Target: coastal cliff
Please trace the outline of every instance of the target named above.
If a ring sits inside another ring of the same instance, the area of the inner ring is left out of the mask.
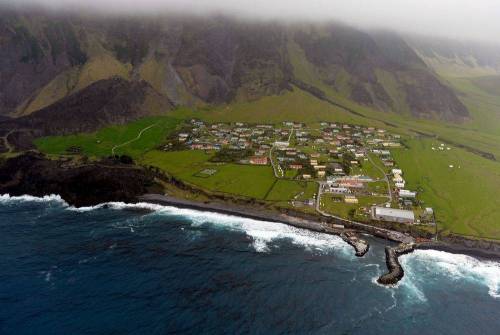
[[[125,164],[117,159],[107,159],[96,162],[81,162],[77,164],[70,161],[51,160],[44,156],[36,153],[28,152],[28,153],[9,159],[0,166],[0,194],[21,195],[27,194],[37,196],[43,196],[49,194],[59,194],[69,205],[80,206],[89,206],[112,201],[118,201],[129,202],[134,201],[136,197],[147,192],[149,188],[154,187],[154,181],[149,172],[132,164]]]

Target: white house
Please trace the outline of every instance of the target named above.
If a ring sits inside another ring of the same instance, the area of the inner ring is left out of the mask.
[[[393,175],[403,175],[403,171],[400,169],[392,169],[392,171],[391,171]]]

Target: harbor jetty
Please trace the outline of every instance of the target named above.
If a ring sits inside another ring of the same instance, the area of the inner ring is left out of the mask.
[[[378,278],[377,283],[385,285],[393,285],[403,278],[404,274],[404,270],[398,260],[399,256],[413,252],[415,248],[415,243],[402,243],[396,247],[392,247],[386,246],[385,250],[386,258],[386,264],[388,269],[388,273],[384,274]]]
[[[346,233],[341,233],[340,236],[345,242],[352,246],[355,250],[355,254],[357,257],[361,257],[365,255],[368,251],[369,249],[369,245],[366,241],[362,239],[357,236],[352,232],[344,232]]]

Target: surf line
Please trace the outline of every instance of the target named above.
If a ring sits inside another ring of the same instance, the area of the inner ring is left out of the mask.
[[[369,248],[368,242],[360,238],[358,234],[362,229],[348,229],[332,224],[314,221],[293,216],[283,213],[267,212],[261,209],[256,210],[243,206],[212,202],[202,203],[171,197],[166,195],[154,194],[148,194],[138,197],[139,201],[190,209],[226,214],[258,220],[280,223],[317,232],[340,236],[343,240],[354,248],[357,257],[362,257],[368,252]],[[408,253],[413,251],[415,247],[415,243],[398,241],[400,244],[395,248],[391,248],[392,252],[386,252],[386,263],[389,271],[388,275],[382,275],[379,283],[385,285],[393,285],[403,278],[404,272],[397,258],[404,253]],[[391,240],[391,236],[383,235],[383,231],[377,232],[370,231],[371,235]]]

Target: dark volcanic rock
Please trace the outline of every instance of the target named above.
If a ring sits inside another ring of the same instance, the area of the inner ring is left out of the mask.
[[[4,9],[0,14],[0,38],[1,42],[0,53],[0,114],[6,114],[14,112],[20,105],[37,91],[50,82],[53,78],[69,68],[83,64],[87,61],[87,55],[82,49],[80,40],[77,31],[67,18],[59,17],[52,17],[46,13],[20,13]],[[30,22],[30,25],[19,24],[21,22]]]
[[[8,160],[0,166],[0,194],[21,195],[28,194],[36,196],[41,196],[51,194],[58,194],[68,203],[75,206],[89,206],[111,201],[117,201],[132,202],[138,196],[146,193],[149,187],[154,185],[153,177],[145,170],[134,165],[127,165],[113,160],[109,160],[85,165],[73,165],[69,162],[64,162],[46,159],[43,155],[30,152]]]

